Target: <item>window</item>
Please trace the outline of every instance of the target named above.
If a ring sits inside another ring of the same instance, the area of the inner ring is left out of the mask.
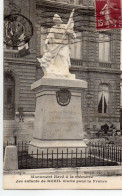
[[[40,52],[42,56],[44,53],[44,47],[46,38],[48,34],[47,35],[48,29],[47,28],[41,27],[41,43]]]
[[[72,44],[70,44],[70,54],[71,58],[78,59],[82,59],[82,32],[78,32],[76,35],[77,38],[73,40]]]
[[[12,102],[12,91],[9,87],[7,90],[7,104],[11,104]]]
[[[108,113],[108,109],[109,95],[109,88],[107,84],[103,84],[99,86],[98,99],[98,113],[104,113],[102,114]]]
[[[79,5],[83,5],[83,0],[79,0]]]
[[[13,120],[15,117],[15,81],[12,75],[11,75],[7,72],[5,72],[4,77],[4,119],[7,120]]]
[[[100,33],[99,36],[99,61],[102,62],[109,62],[110,60],[110,35],[102,33]]]

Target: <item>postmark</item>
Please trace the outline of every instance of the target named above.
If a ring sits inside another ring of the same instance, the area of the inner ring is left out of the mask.
[[[24,45],[29,42],[33,34],[33,26],[30,20],[24,16],[20,14],[10,14],[12,15],[8,15],[4,17],[4,43],[9,46],[14,47],[19,47],[23,45]]]

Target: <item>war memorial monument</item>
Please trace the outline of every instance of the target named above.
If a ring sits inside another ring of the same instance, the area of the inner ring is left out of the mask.
[[[36,152],[37,148],[41,149],[44,148],[51,148],[55,149],[57,147],[62,148],[66,147],[71,148],[82,147],[86,148],[87,147],[84,141],[84,137],[82,117],[81,104],[81,94],[86,87],[87,89],[87,82],[83,80],[76,79],[75,74],[71,74],[69,71],[70,65],[70,58],[69,45],[73,39],[76,39],[76,35],[73,29],[74,25],[73,17],[74,11],[73,9],[67,24],[63,24],[62,20],[58,14],[54,14],[53,21],[55,24],[50,30],[45,42],[45,48],[43,57],[38,60],[44,72],[44,76],[39,80],[33,83],[31,86],[32,91],[34,91],[36,95],[36,106],[34,126],[34,131],[33,138],[29,146],[29,152]]]

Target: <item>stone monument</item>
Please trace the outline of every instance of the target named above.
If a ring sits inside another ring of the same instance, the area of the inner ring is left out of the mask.
[[[69,40],[77,38],[73,29],[74,25],[73,17],[74,11],[73,9],[67,24],[61,24],[63,22],[58,14],[54,14],[53,20],[55,24],[50,30],[45,42],[45,50],[44,54],[42,58],[38,60],[44,72],[43,78],[35,82],[31,85],[31,89],[35,92],[36,96],[35,126],[32,140],[29,146],[29,152],[33,151],[33,153],[36,152],[37,148],[41,150],[48,148],[53,149],[58,147],[60,148],[71,147],[70,148],[82,147],[86,148],[86,145],[83,139],[84,139],[82,118],[81,99],[81,93],[83,93],[83,89],[87,88],[87,82],[82,80],[75,79],[75,75],[70,73],[69,69],[71,65],[70,60]]]

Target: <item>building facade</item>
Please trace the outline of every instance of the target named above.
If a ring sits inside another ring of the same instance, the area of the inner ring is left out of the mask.
[[[8,140],[13,141],[15,136],[17,137],[18,141],[22,140],[27,141],[31,140],[32,134],[34,130],[34,117],[36,100],[35,95],[31,90],[31,84],[43,76],[43,72],[36,58],[43,56],[43,47],[48,31],[53,24],[53,15],[56,13],[60,15],[64,23],[67,23],[70,14],[72,9],[75,8],[74,20],[75,24],[74,29],[77,35],[77,41],[70,45],[71,57],[71,65],[70,72],[76,74],[76,78],[88,81],[88,88],[82,92],[82,100],[83,122],[85,132],[90,128],[91,130],[95,125],[98,129],[106,123],[109,124],[113,123],[117,129],[120,129],[120,73],[120,30],[112,31],[97,32],[95,29],[95,9],[93,0],[66,0],[62,1],[40,0],[14,0],[15,6],[21,8],[16,12],[28,18],[31,22],[33,26],[33,35],[29,42],[30,54],[21,58],[18,48],[13,48],[5,44],[4,47],[4,141]],[[9,3],[13,1],[5,0],[5,8],[4,12],[5,16],[11,13],[11,7]],[[19,122],[19,115],[18,117],[19,108],[23,108],[24,122]]]

